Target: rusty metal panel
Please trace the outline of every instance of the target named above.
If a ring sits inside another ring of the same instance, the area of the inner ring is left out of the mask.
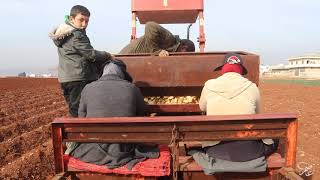
[[[219,72],[212,72],[217,67],[222,65],[224,57],[227,52],[209,52],[207,53],[172,53],[167,57],[151,56],[150,54],[132,55],[117,55],[116,58],[124,61],[128,67],[128,71],[132,76],[136,85],[141,89],[142,93],[146,96],[177,95],[191,95],[200,96],[203,85],[208,79],[216,78],[222,74]],[[259,65],[260,63],[258,55],[242,52],[235,52],[240,54],[243,59],[243,63],[248,71],[247,78],[258,85],[259,81]]]
[[[132,0],[132,11],[151,11],[170,10],[203,10],[203,0]]]
[[[63,172],[64,171],[63,160],[63,155],[62,138],[62,129],[60,124],[52,124],[52,138],[54,154],[55,174],[56,173],[58,174]]]
[[[243,139],[241,140],[247,139],[245,140],[255,139],[274,138],[278,138],[283,137],[286,135],[286,131],[281,129],[280,130],[276,129],[265,129],[263,130],[243,130],[233,131],[225,130],[227,131],[206,132],[183,132],[179,133],[179,135],[178,139],[182,141],[202,141],[223,140],[236,140]]]
[[[158,23],[159,24],[171,24],[176,23],[174,24],[181,23],[195,23],[197,19],[198,15],[198,11],[192,10],[184,10],[182,11],[158,11],[160,12],[151,11],[137,12],[136,14],[138,18],[140,23],[143,24],[147,23],[149,21],[153,21]]]
[[[155,143],[162,142],[168,144],[170,143],[172,137],[172,133],[156,133],[152,132],[148,133],[108,133],[102,132],[104,133],[65,133],[65,137],[66,141],[83,142],[88,142],[88,140],[91,142],[99,142],[120,143],[118,142],[125,143],[135,143],[146,142]]]
[[[97,126],[97,124],[81,124],[83,125],[77,124],[71,124],[67,127],[65,128],[64,132],[67,133],[96,133],[100,132],[111,133],[115,133],[134,132],[139,133],[158,132],[162,133],[165,132],[172,132],[172,125],[168,124],[161,123],[157,123],[157,126],[152,125],[138,124],[133,124],[130,126],[124,126],[119,124],[117,125],[112,125],[114,124],[108,125],[101,125]]]
[[[232,125],[231,123],[226,126],[226,122],[220,123],[217,122],[213,124],[214,123],[200,123],[202,124],[194,123],[185,123],[179,124],[179,132],[194,132],[205,131],[209,132],[216,131],[224,131],[229,130],[227,131],[246,130],[253,130],[274,129],[281,129],[285,130],[288,126],[289,122],[279,120],[279,121],[275,122],[265,121],[260,121],[259,123],[239,122],[232,122]]]
[[[287,130],[287,135],[286,139],[287,141],[286,147],[287,145],[286,154],[286,163],[287,167],[295,167],[296,163],[297,139],[298,122],[297,121],[293,121],[292,123],[291,121]]]
[[[135,12],[141,24],[144,24],[149,21],[154,21],[161,24],[176,23],[193,23],[196,21],[199,11],[203,11],[203,0],[132,0],[132,12]]]
[[[132,142],[148,142],[159,143],[157,142],[169,143],[173,137],[171,132],[164,133],[156,132],[145,132],[147,133],[139,132],[135,133],[127,132],[121,132],[123,133],[115,132],[87,132],[85,133],[65,133],[64,137],[66,141],[83,142],[88,142],[89,139],[92,142],[119,142],[123,143]],[[219,131],[201,132],[202,131],[194,132],[179,132],[179,137],[176,138],[180,141],[201,141],[224,140],[235,140],[244,139],[248,140],[253,139],[276,138],[284,137],[286,135],[286,131],[281,129],[265,129],[261,130],[241,130],[233,131],[227,130],[223,131]]]
[[[212,122],[210,123],[217,122],[221,122],[225,121],[226,124],[230,123],[231,124],[235,122],[244,120],[248,122],[252,121],[254,123],[258,123],[261,121],[277,122],[281,120],[295,121],[297,119],[297,115],[293,113],[282,113],[284,114],[278,113],[280,114],[261,114],[239,115],[226,115],[194,116],[170,116],[148,117],[117,117],[95,118],[75,118],[59,118],[55,118],[52,124],[63,124],[64,129],[71,124],[96,124],[94,123],[103,124],[135,124],[139,123],[142,124],[165,123],[184,123],[191,122],[195,123]]]
[[[159,133],[172,132],[174,125],[169,123],[156,123],[150,124],[133,124],[130,126],[124,126],[120,124],[98,124],[100,125],[94,124],[71,124],[64,129],[64,133],[124,133]],[[252,130],[276,129],[285,131],[289,123],[275,122],[265,122],[254,123],[240,122],[242,123],[236,122],[229,124],[226,122],[220,122],[222,123],[216,122],[210,123],[206,122],[202,123],[189,123],[175,124],[179,128],[179,132],[202,132],[225,131],[238,131],[245,130],[243,131]]]
[[[173,141],[176,146],[179,142],[213,140],[231,140],[250,139],[273,138],[285,137],[287,135],[286,131],[289,127],[289,122],[296,121],[296,114],[257,114],[253,115],[239,115],[217,116],[182,116],[160,117],[121,117],[99,118],[56,118],[52,124],[53,130],[56,127],[62,128],[58,131],[53,131],[54,137],[60,134],[58,143],[61,145],[61,140],[65,141],[86,142],[116,142],[120,143],[133,142],[143,142],[171,144]],[[57,160],[57,153],[55,152],[56,163],[63,168],[63,162]],[[176,160],[179,161],[179,154],[176,154]],[[283,164],[283,160],[275,162]],[[62,148],[55,148],[55,151]],[[294,133],[297,131],[291,131]]]
[[[114,124],[102,125],[97,126],[96,124],[71,124],[67,126],[64,130],[65,133],[76,133],[74,132],[82,133],[86,133],[107,132],[105,133],[116,132],[120,133],[129,132],[142,132],[140,133],[149,132],[154,132],[154,133],[158,132],[162,133],[163,132],[172,132],[173,126],[172,124],[164,123],[155,123],[151,124],[133,124],[129,126],[122,126],[121,124],[113,125]],[[288,126],[289,122],[274,122],[266,121],[264,122],[255,123],[241,122],[234,122],[226,127],[226,122],[219,123],[217,122],[213,123],[208,122],[198,123],[184,123],[178,124],[179,132],[183,132],[216,131],[223,131],[227,130],[231,131],[238,130],[252,130],[275,129],[281,129],[285,130]]]

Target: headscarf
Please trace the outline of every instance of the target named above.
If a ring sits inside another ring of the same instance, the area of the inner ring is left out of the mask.
[[[106,64],[103,70],[103,75],[101,76],[108,75],[116,75],[120,77],[121,79],[125,79],[125,76],[123,72],[120,67],[112,62],[111,62],[107,64]]]
[[[221,70],[222,73],[224,74],[228,72],[233,72],[238,73],[242,75],[243,73],[243,66],[242,68],[241,64],[231,64],[228,63],[224,64]]]

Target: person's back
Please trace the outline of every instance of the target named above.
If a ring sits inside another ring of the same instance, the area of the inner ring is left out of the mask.
[[[139,116],[145,116],[146,108],[142,94],[136,86],[130,82],[132,79],[130,75],[126,71],[125,64],[121,61],[113,60],[105,66],[102,77],[98,80],[87,85],[82,91],[79,109],[79,117],[116,117]],[[143,144],[127,143],[123,144],[115,143],[109,143],[72,143],[68,144],[68,148],[65,154],[70,154],[74,157],[79,159],[82,161],[100,165],[105,165],[109,168],[116,168],[127,164],[130,170],[135,164],[148,158],[157,158],[159,155],[159,150],[157,146],[148,146]]]
[[[206,82],[202,92],[201,98],[199,102],[200,108],[205,111],[207,115],[225,115],[248,114],[255,114],[259,112],[260,94],[258,89],[256,85],[247,79],[243,77],[239,74],[234,72],[229,72],[224,74],[216,79],[211,79]]]
[[[137,87],[133,84],[123,79],[116,75],[104,75],[98,80],[89,84],[85,87],[83,91],[79,109],[79,117],[106,117],[129,116],[141,116],[145,115],[145,106],[142,95]]]
[[[248,72],[242,65],[242,61],[239,55],[235,54],[227,54],[223,65],[215,69],[217,70],[221,70],[222,74],[221,76],[215,79],[208,80],[205,84],[203,88],[199,102],[199,106],[201,110],[206,112],[207,115],[226,115],[249,114],[255,114],[259,112],[260,106],[260,95],[259,90],[256,85],[244,77],[242,75]],[[190,151],[196,161],[205,169],[205,174],[212,174],[216,172],[248,172],[253,171],[257,172],[261,171],[265,171],[266,167],[265,157],[275,150],[276,146],[271,139],[264,139],[263,141],[259,140],[227,141],[211,141],[203,142],[201,151]]]

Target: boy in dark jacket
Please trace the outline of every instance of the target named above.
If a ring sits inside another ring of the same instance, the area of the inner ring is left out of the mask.
[[[75,5],[70,12],[70,16],[67,16],[65,23],[60,25],[49,34],[50,37],[58,48],[59,61],[58,74],[58,79],[61,85],[61,89],[63,90],[64,97],[69,106],[69,111],[72,117],[78,117],[78,110],[81,92],[85,85],[99,78],[98,65],[103,63],[107,60],[114,58],[111,54],[104,51],[98,51],[93,48],[87,35],[86,34],[86,28],[88,25],[90,14],[89,10],[85,7],[80,5]]]

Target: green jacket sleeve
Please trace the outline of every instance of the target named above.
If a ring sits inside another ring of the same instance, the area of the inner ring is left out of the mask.
[[[151,52],[159,52],[162,50],[166,50],[170,52],[175,52],[180,44],[180,41],[169,31],[158,24],[154,22],[147,22],[145,26],[145,34],[144,36]]]
[[[89,38],[84,34],[80,32],[75,32],[74,35],[75,35],[73,43],[73,46],[79,54],[87,60],[92,62],[99,61],[104,61],[110,59],[111,59],[111,54],[104,51],[98,51],[94,49],[91,45]]]

